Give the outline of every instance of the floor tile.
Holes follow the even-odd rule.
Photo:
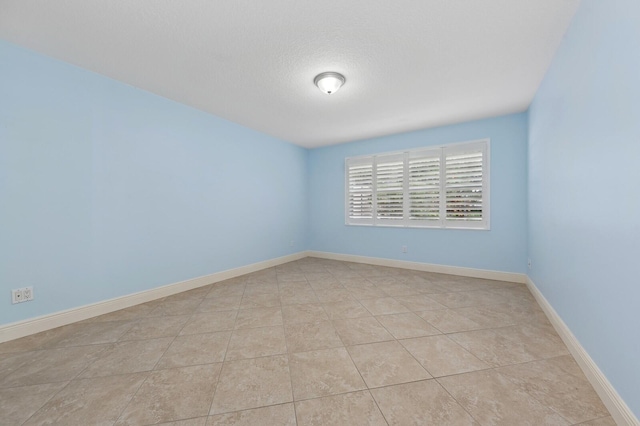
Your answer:
[[[388,295],[394,297],[403,297],[413,295],[417,295],[419,294],[418,290],[412,287],[402,283],[397,283],[394,284],[379,285],[378,288],[385,292]]]
[[[257,425],[290,426],[296,426],[296,420],[293,403],[285,403],[287,404],[273,405],[271,406],[210,416],[205,426],[252,426]]]
[[[235,330],[232,335],[226,355],[226,361],[282,354],[286,353],[287,349],[283,327],[281,326],[252,328]]]
[[[526,362],[535,360],[536,356],[527,350],[527,345],[523,342],[515,342],[500,334],[499,329],[490,329],[457,333],[446,335],[451,339],[466,349],[478,358],[491,366],[495,367]]]
[[[376,318],[396,339],[400,339],[433,335],[442,333],[414,313],[406,313],[404,314],[397,314],[376,316]]]
[[[395,299],[400,303],[410,310],[414,312],[418,312],[428,310],[435,310],[446,309],[445,306],[437,302],[430,297],[426,294],[415,294],[408,296],[396,296]]]
[[[134,321],[117,321],[119,322],[97,323],[76,323],[65,327],[66,331],[63,335],[43,346],[45,348],[52,348],[91,345],[116,342],[119,338],[136,324]]]
[[[148,316],[153,317],[160,316],[183,315],[191,315],[201,303],[201,299],[196,299],[186,298],[188,299],[170,300],[165,300],[154,309]]]
[[[210,298],[222,299],[227,298],[241,298],[244,293],[245,284],[229,284],[229,285],[218,283],[213,286],[209,292],[205,297],[205,299]]]
[[[521,343],[525,346],[526,350],[533,354],[538,359],[543,358],[547,358],[569,354],[568,350],[552,326],[545,327],[534,325],[517,325],[515,326],[501,328],[497,330],[501,335],[516,343]]]
[[[521,284],[313,258],[306,258],[212,284],[9,342],[0,343],[0,423],[117,424],[192,426],[243,424],[455,424],[580,424],[594,426],[612,426],[613,420],[528,289]]]
[[[157,424],[157,426],[206,426],[207,417],[199,417],[195,418],[187,419],[183,420],[179,420],[174,422],[165,422]]]
[[[386,426],[387,424],[376,404],[369,392],[365,391],[356,392],[296,402],[297,425],[304,426],[342,425],[357,426]]]
[[[579,426],[616,426],[616,422],[615,421],[611,416],[606,417],[585,422],[579,424]]]
[[[21,386],[68,381],[74,378],[98,358],[100,354],[108,345],[92,345],[86,346],[41,350],[34,353],[26,353],[29,355],[22,355],[28,360],[5,377],[0,382],[0,387]]]
[[[394,425],[454,425],[459,426],[476,425],[471,416],[434,380],[422,381],[380,388],[371,390],[373,396],[389,424]]]
[[[460,280],[461,277],[457,277],[450,275],[446,279],[442,280],[438,280],[432,281],[434,283],[445,289],[447,293],[456,292],[462,292],[477,291],[481,289],[476,283],[470,282],[465,282]]]
[[[345,348],[330,349],[292,354],[290,356],[291,376],[295,400],[307,399],[365,389],[366,386]]]
[[[280,299],[282,305],[301,304],[317,303],[319,302],[318,298],[313,290],[291,290],[286,292],[280,291]]]
[[[347,349],[352,359],[367,385],[370,388],[403,383],[427,379],[432,377],[414,358],[410,353],[406,351],[402,345],[394,341],[389,342],[384,342],[353,346],[348,347]]]
[[[416,290],[421,294],[444,293],[450,291],[438,284],[427,281],[422,282],[417,282],[413,283],[411,282],[407,282],[407,286],[408,285]]]
[[[163,337],[172,337],[177,335],[181,330],[190,317],[189,315],[183,315],[181,316],[169,316],[149,318],[142,319],[120,338],[121,341],[151,339]]]
[[[275,293],[245,293],[243,297],[241,302],[240,309],[260,308],[267,307],[280,307],[280,301],[278,293],[277,288]]]
[[[0,417],[3,423],[9,425],[20,425],[30,417],[60,390],[66,386],[68,382],[60,382],[58,383],[34,385],[30,386],[7,388],[9,389],[0,389]]]
[[[607,416],[607,410],[577,364],[571,356],[562,356],[551,359],[503,367],[496,370],[517,385],[519,389],[525,392],[546,406],[551,408],[571,423],[578,423]]]
[[[278,274],[277,278],[278,282],[306,282],[305,274],[301,273],[280,273],[282,274]]]
[[[161,369],[182,367],[220,362],[224,360],[231,332],[226,331],[214,333],[189,335],[179,336],[175,338],[155,367],[155,369]]]
[[[258,302],[266,300],[257,296],[259,295],[269,295],[277,297],[278,293],[278,285],[276,281],[271,282],[248,283],[245,288],[243,299],[245,301],[254,300]],[[258,303],[259,306],[254,307],[268,307]],[[272,304],[271,304],[271,306],[277,306]]]
[[[329,289],[315,292],[319,302],[323,303],[338,302],[348,300],[354,300],[353,296],[347,289],[341,288],[343,289]]]
[[[292,281],[290,282],[279,282],[278,285],[280,295],[288,295],[299,291],[315,293],[310,285],[305,281]]]
[[[289,402],[293,400],[288,360],[286,356],[267,357],[227,362],[225,362],[223,367],[210,411],[210,415],[261,407]]]
[[[32,351],[43,348],[53,340],[58,340],[66,331],[66,327],[58,327],[56,328],[24,337],[6,342],[0,343],[0,355],[7,354]]]
[[[402,340],[400,342],[431,375],[437,377],[489,368],[489,365],[485,363],[470,353],[461,346],[451,340],[447,336],[441,335]]]
[[[344,346],[334,327],[330,321],[319,321],[321,322],[299,323],[292,324],[285,326],[285,333],[287,344],[288,352],[301,352],[339,347]]]
[[[351,294],[355,300],[373,299],[378,298],[383,298],[389,296],[383,290],[373,285],[369,286],[362,286],[350,285],[345,287]]]
[[[393,336],[373,317],[365,317],[361,318],[336,320],[333,323],[341,339],[345,345],[352,345],[377,342],[382,341],[393,340]]]
[[[242,300],[242,296],[241,295],[237,296],[231,296],[209,297],[205,298],[198,306],[196,310],[198,312],[208,312],[231,311],[235,310],[240,309],[240,303]]]
[[[481,424],[537,426],[542,424],[563,426],[570,424],[553,410],[539,402],[524,392],[495,370],[480,371],[445,377],[437,379],[442,386]]]
[[[336,302],[322,304],[325,311],[331,320],[367,317],[371,316],[371,313],[362,306],[359,301],[351,300]]]
[[[207,312],[224,311],[235,310],[239,309],[241,302],[242,298],[242,294],[237,295],[227,296],[220,296],[210,297],[210,295],[201,302],[197,308],[197,312]]]
[[[456,308],[495,304],[506,302],[506,298],[486,290],[477,290],[475,291],[467,291],[448,293],[439,293],[430,295],[429,297],[443,305],[449,308]]]
[[[159,370],[148,373],[148,377],[117,421],[116,425],[135,425],[166,422],[195,417],[207,416],[222,364],[207,364],[209,365],[193,366],[173,369]]]
[[[297,323],[311,322],[327,320],[329,319],[321,304],[316,303],[314,304],[307,304],[287,305],[282,307],[284,324],[287,325]]]
[[[522,319],[506,309],[504,304],[496,304],[498,305],[482,306],[477,306],[462,308],[458,308],[453,311],[479,325],[477,328],[494,328],[510,326],[520,323]]]
[[[232,310],[230,311],[223,311],[204,313],[199,313],[195,314],[189,319],[180,332],[180,335],[190,334],[209,333],[229,330],[233,330],[238,310]]]
[[[416,313],[422,318],[439,330],[444,333],[451,333],[474,330],[482,328],[479,324],[451,309],[445,309],[443,310],[429,310]]]
[[[15,372],[21,367],[28,364],[38,357],[41,351],[30,351],[28,352],[10,353],[4,354],[0,354],[0,387],[2,387],[3,380],[2,379],[11,374]]]
[[[373,315],[384,315],[389,314],[409,312],[409,310],[395,299],[390,297],[385,298],[369,299],[360,300],[360,303]]]
[[[339,290],[344,291],[345,289],[341,283],[335,279],[331,278],[326,280],[318,281],[309,281],[309,284],[316,293],[320,293],[335,290]]]
[[[167,338],[120,342],[110,345],[103,351],[99,354],[99,358],[86,369],[80,376],[82,378],[87,378],[148,371],[152,370],[158,361],[165,352],[173,340],[172,336]]]
[[[280,307],[272,307],[270,308],[265,308],[243,309],[239,310],[236,320],[235,327],[236,329],[245,328],[251,328],[271,326],[283,326],[282,311]]]
[[[71,382],[51,399],[27,421],[24,425],[60,424],[65,425],[113,424],[146,378],[148,373],[138,373],[134,374],[76,380]]]

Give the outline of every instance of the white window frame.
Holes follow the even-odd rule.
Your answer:
[[[345,158],[345,224],[349,226],[367,226],[388,227],[453,229],[490,230],[490,138],[425,147],[408,150],[374,154]],[[451,220],[446,217],[446,161],[447,155],[465,152],[482,152],[482,220],[478,221]],[[439,219],[418,221],[409,219],[409,159],[411,155],[420,154],[439,155],[440,160],[439,197]],[[403,207],[404,211],[402,219],[396,219],[378,218],[377,209],[377,160],[386,157],[404,157]],[[372,218],[349,218],[349,165],[359,165],[372,163],[373,171],[373,183],[372,187],[373,207],[373,213]]]

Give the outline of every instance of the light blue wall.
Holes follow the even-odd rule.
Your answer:
[[[307,150],[115,81],[0,41],[0,324],[21,320],[305,250],[307,225]],[[12,306],[10,302],[10,289],[33,284],[36,300]]]
[[[309,158],[309,181],[311,197],[309,206],[310,222],[309,245],[312,250],[457,266],[512,272],[526,272],[526,192],[527,114],[518,114],[401,134],[311,150]],[[385,152],[480,139],[491,138],[491,231],[369,227],[345,225],[345,201],[344,164],[346,157]],[[400,253],[403,245],[408,247],[408,254]]]
[[[637,265],[640,258],[640,85],[640,2],[633,0],[601,1],[583,1],[530,108],[529,157],[529,251],[532,261],[532,279],[633,411],[640,417],[640,282]]]

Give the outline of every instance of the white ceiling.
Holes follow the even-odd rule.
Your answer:
[[[194,107],[305,147],[316,147],[423,128],[524,111],[530,103],[578,5],[578,0],[165,0],[0,0],[0,38]],[[313,84],[314,77],[322,71],[338,71],[346,76],[346,85],[332,96],[321,93]]]

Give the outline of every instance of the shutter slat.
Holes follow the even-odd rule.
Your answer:
[[[409,176],[409,192],[408,196],[409,200],[409,220],[413,221],[436,220],[440,220],[440,161],[439,152],[432,152],[428,154],[415,153],[417,154],[409,158],[408,162]]]
[[[349,165],[347,173],[349,190],[348,197],[348,217],[351,219],[373,219],[373,165],[371,160],[370,164]]]
[[[458,154],[445,154],[445,197],[446,219],[452,221],[479,221],[483,220],[483,177],[484,170],[483,155],[482,151]]]
[[[402,220],[404,213],[403,199],[404,199],[403,187],[404,183],[404,161],[401,156],[394,155],[389,157],[381,156],[376,158],[376,218],[380,220]]]

